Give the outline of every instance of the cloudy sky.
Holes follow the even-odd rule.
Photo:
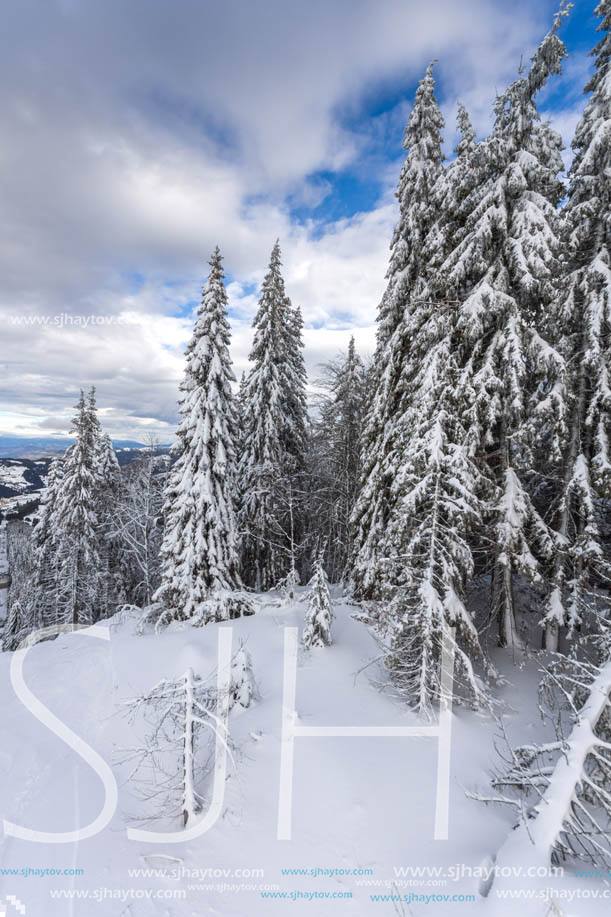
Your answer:
[[[313,379],[318,364],[345,349],[352,332],[363,355],[372,352],[376,308],[382,291],[396,206],[393,193],[402,159],[402,135],[417,82],[430,58],[437,59],[438,96],[446,121],[446,152],[452,155],[456,101],[468,105],[480,137],[489,130],[491,104],[548,29],[557,0],[289,0],[9,0],[2,6],[0,36],[0,433],[43,435],[67,432],[78,389],[96,383],[103,425],[114,437],[143,439],[149,431],[169,440],[176,421],[176,399],[184,352],[213,246],[220,244],[228,279],[236,373],[246,367],[257,294],[275,238],[280,236],[288,294],[303,307],[307,366]],[[594,0],[577,0],[563,37],[571,54],[564,71],[539,102],[569,147],[590,63],[587,53],[595,42]]]

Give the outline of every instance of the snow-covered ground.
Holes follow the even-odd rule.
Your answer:
[[[42,491],[32,491],[24,495],[9,497],[0,499],[0,513],[8,517],[17,513],[25,507],[29,505],[39,503],[42,496]]]
[[[277,839],[285,627],[303,624],[304,603],[287,606],[271,595],[263,597],[256,616],[200,629],[176,628],[157,635],[136,636],[133,616],[103,623],[110,633],[109,643],[83,634],[67,635],[33,648],[25,662],[25,682],[32,692],[112,766],[119,785],[119,803],[112,821],[101,833],[75,844],[37,843],[5,835],[0,839],[1,901],[13,894],[26,908],[26,914],[50,917],[161,917],[291,915],[439,915],[600,915],[608,913],[608,901],[559,899],[556,911],[542,897],[532,901],[499,899],[498,890],[553,888],[556,893],[604,889],[596,880],[573,878],[573,867],[566,865],[566,878],[496,879],[487,898],[478,896],[479,880],[467,872],[489,862],[512,828],[512,813],[468,799],[465,790],[488,790],[488,776],[497,763],[498,729],[493,717],[459,709],[452,720],[449,840],[433,840],[438,743],[433,738],[296,738],[291,841]],[[209,833],[187,843],[154,843],[129,840],[125,831],[141,808],[123,758],[139,741],[121,710],[125,701],[194,664],[204,676],[215,670],[219,629],[232,626],[234,650],[242,640],[252,656],[259,697],[250,708],[229,717],[236,766],[230,765],[221,816]],[[0,654],[0,809],[5,820],[38,831],[65,832],[90,823],[102,809],[104,794],[100,779],[89,765],[23,707],[12,689],[9,671],[13,654]],[[300,725],[407,725],[417,720],[378,685],[385,675],[374,665],[356,675],[378,652],[367,627],[351,618],[355,607],[335,605],[334,646],[299,655],[296,702]],[[511,740],[525,741],[546,735],[536,705],[537,661],[531,658],[516,668],[509,653],[495,660],[507,680],[499,691]],[[394,872],[402,867],[458,867],[464,878],[431,879],[434,885],[401,885],[411,880]],[[402,895],[475,895],[475,901],[414,901],[398,904],[370,899],[393,892]],[[352,898],[262,898],[269,885],[283,892],[352,893]],[[82,875],[6,875],[6,869],[84,870]],[[335,875],[283,875],[281,869],[336,870]],[[130,869],[167,869],[168,876],[129,876]],[[50,891],[88,891],[88,898],[53,898]],[[166,822],[135,827],[176,832],[181,825]],[[185,870],[226,870],[226,875],[200,877]],[[256,878],[235,876],[237,870],[263,870]],[[220,884],[264,887],[220,891]],[[372,870],[368,875],[341,874],[341,870]],[[165,897],[135,897],[146,890]],[[395,882],[395,888],[362,884]],[[184,899],[169,897],[175,891],[186,891]]]

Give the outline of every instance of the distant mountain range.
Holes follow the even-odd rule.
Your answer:
[[[24,437],[0,433],[0,458],[27,458],[34,459],[54,456],[62,453],[75,441],[70,437]],[[135,441],[125,440],[113,440],[114,450],[127,449],[136,449],[147,448],[144,444]],[[170,448],[164,444],[163,449]]]
[[[25,438],[0,435],[0,519],[4,516],[8,518],[23,518],[34,511],[39,502],[46,483],[50,465],[54,457],[61,455],[72,442],[70,438]],[[133,441],[112,441],[119,464],[123,467],[136,460],[141,452],[149,447]],[[159,458],[154,465],[157,471],[167,468],[170,462],[169,455],[170,444],[160,444],[155,447],[155,452]],[[19,448],[24,449],[19,455]]]

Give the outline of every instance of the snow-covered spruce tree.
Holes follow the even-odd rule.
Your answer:
[[[459,301],[457,327],[462,368],[457,383],[464,427],[469,430],[468,449],[496,487],[497,495],[492,515],[491,540],[495,546],[487,565],[492,577],[491,613],[498,619],[500,645],[518,643],[514,603],[514,573],[518,573],[536,581],[541,579],[538,560],[551,557],[554,542],[547,526],[537,512],[525,487],[524,474],[530,468],[529,445],[545,432],[550,455],[558,458],[564,433],[563,360],[555,349],[539,332],[555,300],[554,281],[559,272],[560,239],[557,206],[563,194],[558,174],[562,167],[559,137],[546,125],[541,125],[534,99],[551,74],[558,73],[566,50],[556,34],[565,13],[561,13],[535,54],[529,72],[515,81],[497,102],[494,132],[477,150],[480,180],[467,200],[471,210],[455,248],[436,276],[437,293],[449,301]]]
[[[98,465],[98,507],[97,511],[100,543],[100,558],[103,570],[102,581],[103,594],[100,602],[109,616],[125,598],[121,574],[121,547],[114,533],[113,520],[118,504],[121,480],[121,473],[118,461],[109,435],[105,434],[100,437]]]
[[[100,441],[99,464],[99,472],[102,488],[109,491],[116,490],[120,477],[120,467],[113,447],[111,438],[109,434],[102,434]]]
[[[34,555],[31,529],[26,523],[14,521],[6,526],[8,568],[11,574],[11,582],[8,592],[8,613],[3,634],[2,647],[6,650],[14,650],[25,637],[39,626],[37,618],[37,607],[34,601],[32,582],[34,575]]]
[[[476,147],[476,134],[471,121],[468,111],[462,103],[458,103],[457,125],[460,137],[455,150],[457,157],[457,162],[462,165],[469,162],[470,158],[474,152]]]
[[[429,268],[423,254],[423,246],[436,217],[433,190],[442,170],[443,155],[441,150],[443,121],[435,96],[435,83],[431,63],[417,90],[413,108],[405,131],[404,146],[408,153],[400,175],[396,196],[399,202],[399,218],[391,244],[391,257],[387,274],[388,284],[378,311],[377,345],[372,367],[370,383],[373,387],[364,428],[362,449],[363,463],[360,494],[353,513],[354,557],[351,566],[354,593],[361,598],[376,598],[383,583],[383,576],[378,567],[379,544],[387,523],[392,479],[387,470],[386,456],[392,445],[396,400],[397,378],[410,347],[410,342],[405,333],[405,318],[413,303],[423,297]]]
[[[286,417],[288,421],[284,435],[284,449],[285,457],[282,470],[277,480],[276,499],[280,512],[285,521],[280,534],[287,547],[289,568],[287,573],[279,582],[284,584],[291,599],[294,593],[294,587],[301,582],[300,569],[303,573],[302,555],[304,550],[307,526],[307,476],[306,459],[308,443],[308,424],[306,390],[307,378],[303,353],[303,320],[299,306],[293,307],[287,297],[287,320],[285,328],[286,394]]]
[[[349,521],[356,501],[360,483],[361,459],[361,438],[366,406],[367,379],[363,361],[356,352],[354,338],[351,337],[346,358],[324,366],[324,377],[317,382],[324,390],[320,400],[320,417],[313,425],[309,456],[310,474],[310,513],[313,526],[325,543],[324,564],[332,582],[339,582],[343,576],[351,553]]]
[[[100,439],[100,450],[98,468],[100,479],[100,489],[106,492],[111,508],[115,501],[112,496],[117,491],[121,475],[118,459],[112,444],[112,441],[108,433],[104,433]]]
[[[473,456],[457,386],[461,356],[457,301],[440,298],[434,274],[421,282],[420,298],[410,303],[403,316],[400,333],[410,344],[397,371],[393,397],[392,435],[388,435],[383,468],[390,481],[386,524],[378,539],[378,595],[391,599],[384,616],[390,645],[386,663],[418,712],[428,714],[439,696],[444,633],[455,627],[456,697],[477,704],[485,700],[486,690],[474,667],[477,662],[486,673],[488,668],[470,612],[466,608],[466,585],[475,567],[471,547],[473,533],[481,528],[484,512],[483,500],[492,487]],[[475,151],[474,134],[464,108],[459,111],[460,140],[457,159],[439,179],[432,193],[439,202],[438,216],[423,244],[423,257],[429,265],[440,265],[464,219],[460,209],[465,196],[475,187],[471,160]]]
[[[96,388],[93,384],[86,399],[87,425],[92,447],[94,469],[97,483],[98,493],[101,489],[103,480],[102,473],[103,451],[104,447],[103,440],[103,436],[97,411],[96,392]],[[104,461],[109,461],[109,457],[105,457]]]
[[[77,440],[65,453],[64,472],[58,487],[52,521],[52,541],[56,555],[58,579],[58,623],[72,623],[73,628],[92,623],[108,611],[100,605],[102,571],[98,522],[99,474],[99,426],[96,415],[94,389],[86,401],[82,390],[72,428]]]
[[[601,577],[608,583],[611,573],[601,543],[600,514],[611,493],[611,468],[608,439],[611,420],[611,219],[611,83],[609,77],[611,54],[611,1],[603,0],[596,9],[603,37],[592,52],[596,57],[595,72],[584,90],[592,94],[577,128],[573,144],[575,155],[571,169],[569,198],[565,210],[569,272],[560,297],[562,341],[568,372],[569,406],[569,428],[563,466],[563,482],[560,494],[557,526],[559,538],[554,566],[553,587],[544,617],[544,646],[552,650],[557,649],[559,630],[565,626],[570,636],[581,623],[593,582]]]
[[[38,513],[38,521],[33,532],[33,555],[34,579],[33,594],[34,616],[37,628],[60,622],[59,607],[59,572],[58,557],[54,542],[54,535],[57,519],[58,497],[64,472],[64,460],[58,458],[51,462],[45,488],[43,492]]]
[[[272,589],[295,565],[295,551],[300,539],[307,425],[305,390],[305,373],[301,351],[301,319],[299,311],[293,308],[286,294],[282,276],[280,247],[277,241],[272,252],[269,269],[264,279],[257,313],[254,320],[254,339],[250,359],[253,364],[247,378],[244,394],[245,416],[244,446],[239,468],[241,503],[239,515],[243,578],[248,585],[260,590]]]
[[[457,318],[455,305],[423,300],[411,309],[406,332],[413,343],[399,381],[397,402],[402,412],[396,417],[395,448],[388,456],[388,470],[392,472],[391,507],[382,545],[384,549],[383,570],[388,595],[392,597],[387,616],[391,639],[387,665],[417,711],[428,715],[440,694],[443,633],[455,627],[456,696],[477,704],[485,699],[485,690],[473,667],[476,660],[487,669],[476,629],[465,603],[465,589],[474,567],[469,538],[483,521],[482,495],[489,487],[472,455],[468,443],[468,431],[462,422],[462,406],[456,392]]]
[[[493,787],[502,794],[491,799],[474,793],[475,798],[509,804],[515,807],[519,814],[518,826],[498,853],[497,862],[504,862],[513,856],[520,860],[533,849],[543,862],[560,862],[568,857],[583,859],[598,867],[611,866],[611,640],[607,632],[597,638],[598,661],[579,660],[573,652],[568,658],[557,658],[545,676],[541,686],[542,698],[557,724],[563,722],[558,710],[569,710],[569,727],[557,726],[558,736],[556,741],[517,747],[512,750],[508,769],[493,780]]]
[[[298,474],[305,468],[305,456],[307,447],[308,425],[306,388],[307,378],[303,353],[303,319],[299,305],[293,307],[287,296],[286,301],[286,322],[280,326],[284,332],[285,376],[283,397],[286,401],[284,440],[285,454],[291,458],[290,466],[293,473]]]
[[[432,205],[435,210],[435,217],[424,244],[423,259],[426,264],[429,277],[434,277],[464,233],[466,221],[473,203],[472,196],[474,190],[482,180],[479,174],[480,166],[476,136],[468,113],[463,104],[458,103],[457,126],[459,138],[455,151],[456,157],[445,169],[440,172],[431,192]]]
[[[402,319],[406,304],[417,299],[426,271],[422,259],[422,248],[436,215],[432,207],[432,191],[442,171],[443,154],[441,148],[444,123],[435,95],[435,81],[431,62],[417,88],[413,108],[405,130],[403,146],[408,153],[400,174],[396,196],[399,202],[399,218],[391,243],[391,257],[387,274],[388,284],[378,315],[378,352],[382,353]]]
[[[235,399],[236,417],[236,454],[238,457],[242,455],[244,444],[244,433],[246,426],[247,407],[246,394],[246,373],[242,372],[239,385],[238,392]]]
[[[11,651],[17,648],[22,639],[29,633],[32,628],[28,626],[28,620],[25,616],[19,599],[15,599],[9,604],[8,613],[2,636],[2,647],[4,651]]]
[[[323,551],[318,551],[314,566],[314,572],[309,584],[308,599],[308,607],[305,618],[302,636],[303,645],[306,649],[327,646],[332,643],[331,627],[333,618],[333,611],[327,576],[323,564]]]
[[[253,612],[250,603],[230,594],[241,587],[236,544],[237,536],[234,504],[236,480],[235,467],[235,414],[231,384],[234,379],[229,351],[230,331],[227,315],[227,300],[220,252],[217,246],[210,260],[210,273],[204,289],[192,337],[186,352],[186,367],[181,389],[180,412],[183,418],[177,432],[176,461],[170,473],[165,495],[165,530],[162,548],[162,583],[154,598],[164,609],[161,614],[163,621],[188,620],[197,625]]]
[[[255,684],[252,657],[242,644],[231,661],[230,680],[230,709],[236,706],[245,709],[249,707],[255,694]]]

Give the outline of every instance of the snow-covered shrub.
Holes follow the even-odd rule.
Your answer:
[[[162,679],[150,691],[126,703],[127,718],[133,724],[142,719],[149,729],[141,745],[128,751],[123,760],[133,765],[131,775],[139,786],[139,795],[142,800],[155,803],[155,811],[143,817],[153,819],[162,816],[181,816],[184,826],[190,824],[203,808],[204,797],[199,788],[213,769],[216,739],[229,746],[230,736],[217,712],[223,708],[228,712],[235,707],[248,708],[254,696],[254,678],[250,654],[242,646],[231,659],[228,697],[219,699],[216,682],[199,676],[191,665],[177,679]]]
[[[254,696],[255,688],[254,677],[251,656],[242,645],[233,658],[231,665],[230,700],[230,709],[236,706],[248,709]]]
[[[193,609],[193,614],[189,617],[179,616],[176,609],[167,607],[163,602],[155,602],[143,609],[130,605],[123,606],[123,611],[135,610],[139,612],[139,620],[137,626],[137,633],[142,636],[150,625],[157,634],[174,622],[185,622],[194,627],[200,627],[210,623],[232,620],[245,616],[255,615],[255,605],[247,594],[240,592],[226,592],[218,591]]]
[[[287,574],[276,585],[276,589],[284,600],[288,602],[293,601],[295,597],[296,588],[300,583],[300,578],[296,569],[293,565]]]
[[[174,680],[162,679],[150,691],[128,703],[128,715],[132,724],[141,716],[150,728],[141,746],[130,751],[124,760],[134,765],[131,776],[139,782],[141,799],[155,802],[155,811],[150,817],[182,815],[184,826],[202,810],[203,797],[196,789],[207,771],[202,765],[202,748],[206,731],[215,735],[220,727],[212,714],[213,694],[211,686],[206,683],[189,667],[180,678]]]
[[[208,623],[233,620],[243,616],[249,616],[255,614],[255,606],[247,595],[243,593],[226,593],[219,591],[203,602],[196,608],[190,622],[194,627],[202,626]]]

